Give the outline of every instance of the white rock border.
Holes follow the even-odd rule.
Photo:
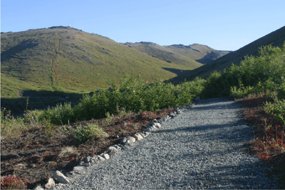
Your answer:
[[[124,137],[121,142],[121,143],[110,146],[106,151],[99,155],[94,155],[93,157],[89,156],[88,156],[81,161],[79,165],[75,166],[74,167],[72,171],[68,173],[69,177],[66,177],[64,174],[57,170],[58,171],[51,171],[52,177],[54,178],[49,178],[48,182],[45,185],[46,188],[49,187],[50,183],[52,183],[51,187],[55,187],[54,186],[52,182],[56,181],[55,186],[60,186],[63,184],[71,183],[69,178],[74,176],[83,174],[86,171],[88,167],[110,159],[120,152],[127,146],[134,146],[136,142],[136,141],[140,141],[142,140],[151,134],[151,132],[155,131],[161,128],[162,127],[162,123],[174,118],[175,117],[183,112],[179,107],[165,117],[160,119],[160,120],[155,119],[149,123],[148,124],[146,128],[143,132],[139,132],[137,133],[133,136]],[[35,189],[40,189],[40,188],[44,189],[41,185],[37,185]]]

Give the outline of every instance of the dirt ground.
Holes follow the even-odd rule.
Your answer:
[[[75,165],[78,165],[81,160],[89,155],[99,154],[105,151],[108,147],[121,141],[126,136],[133,135],[137,132],[142,131],[151,120],[163,117],[170,113],[174,109],[167,109],[157,112],[143,112],[139,114],[132,113],[121,116],[115,116],[106,119],[86,121],[75,123],[71,125],[46,127],[48,126],[37,126],[25,131],[18,139],[1,139],[1,176],[14,175],[20,178],[28,188],[32,188],[39,184],[45,184],[52,170],[59,170],[65,172],[71,171]],[[274,120],[262,110],[262,106],[267,100],[261,97],[256,98],[249,98],[239,101],[243,106],[243,113],[245,120],[255,128],[255,140],[251,144],[251,152],[272,166],[274,175],[278,176],[280,180],[281,188],[285,188],[285,149],[284,126]],[[81,144],[76,141],[70,135],[70,131],[77,126],[84,126],[88,124],[96,124],[101,127],[107,132],[109,137],[98,139],[91,139],[86,142]]]
[[[137,132],[142,131],[150,121],[163,117],[170,113],[174,109],[165,109],[157,112],[143,112],[139,114],[132,113],[121,116],[115,116],[106,119],[86,121],[72,124],[72,125],[45,127],[47,126],[40,126],[34,127],[22,133],[20,137],[16,139],[2,139],[1,146],[1,176],[14,175],[20,178],[26,184],[28,188],[33,188],[37,184],[45,184],[52,170],[59,170],[65,172],[71,171],[75,165],[78,165],[81,160],[89,155],[99,154],[105,151],[108,147],[121,141],[126,136],[133,135]],[[78,143],[75,139],[71,137],[69,132],[76,126],[83,126],[92,123],[96,124],[104,129],[104,131],[108,133],[108,137],[97,139],[91,139],[82,144]]]

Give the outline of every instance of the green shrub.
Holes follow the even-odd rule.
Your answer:
[[[254,88],[249,86],[245,87],[241,87],[239,88],[235,86],[234,86],[232,87],[231,88],[231,97],[238,99],[241,98],[248,96],[248,95],[253,93],[254,92]]]
[[[74,112],[72,107],[70,103],[64,103],[66,104],[61,104],[56,106],[53,108],[49,108],[42,113],[39,117],[39,120],[42,121],[49,121],[50,123],[57,124],[66,124],[74,121]]]
[[[19,117],[13,117],[9,111],[5,109],[1,109],[1,136],[8,138],[17,138],[21,135],[23,131],[31,127],[30,126],[25,124],[24,121],[24,119]]]
[[[37,110],[31,110],[27,111],[24,115],[24,122],[30,124],[35,125],[33,124],[38,124],[40,123],[40,119],[43,113],[43,111]]]
[[[249,87],[254,87],[256,94],[261,93],[267,95],[272,95],[271,92],[278,90],[279,86],[285,81],[285,44],[282,48],[274,47],[270,46],[266,46],[260,49],[258,56],[251,56],[247,57],[238,65],[234,64],[222,72],[214,72],[207,78],[207,82],[203,93],[204,97],[211,97],[228,96],[234,93],[243,93]]]
[[[90,139],[95,139],[108,137],[108,134],[101,128],[94,124],[90,124],[86,126],[80,126],[75,129],[74,130],[72,133],[73,138],[79,143],[83,143]]]
[[[51,108],[45,111],[39,116],[40,120],[46,120],[54,124],[65,124],[69,122],[84,120],[88,120],[94,118],[104,118],[108,113],[109,115],[118,114],[122,110],[129,112],[154,111],[159,109],[178,106],[191,103],[194,98],[200,95],[204,88],[205,80],[203,79],[197,79],[193,81],[177,85],[159,82],[149,84],[137,79],[127,78],[119,86],[112,85],[107,89],[100,89],[91,95],[85,95],[78,104],[72,107],[70,104],[59,105],[53,108]]]
[[[265,112],[271,115],[276,119],[282,123],[284,126],[285,124],[285,100],[276,100],[273,102],[267,102],[264,107]]]
[[[7,137],[10,138],[16,138],[20,136],[24,130],[28,129],[31,126],[25,125],[22,118],[16,118],[12,117],[14,118],[5,119],[1,120],[1,136]]]

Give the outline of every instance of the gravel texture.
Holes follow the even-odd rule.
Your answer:
[[[271,179],[267,177],[268,170],[264,164],[255,157],[251,155],[247,152],[248,148],[247,144],[253,137],[253,130],[243,122],[239,114],[240,109],[237,103],[230,101],[218,99],[212,99],[207,101],[203,101],[189,109],[182,109],[182,113],[172,119],[162,123],[162,128],[155,131],[144,140],[137,142],[133,146],[129,146],[124,150],[109,160],[102,162],[87,169],[86,173],[73,178],[71,184],[58,186],[57,189],[153,189],[260,189],[277,188],[275,180]]]

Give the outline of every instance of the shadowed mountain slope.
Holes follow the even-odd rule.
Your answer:
[[[207,76],[214,71],[220,71],[228,67],[232,64],[239,64],[240,62],[245,56],[256,55],[261,47],[264,46],[268,45],[277,46],[282,46],[285,41],[285,27],[283,27],[262,37],[241,48],[236,51],[230,53],[214,61],[210,64],[204,65],[203,66],[191,71],[186,71],[181,75],[170,80],[174,82],[179,82],[192,79],[198,76],[202,77],[203,76]]]

